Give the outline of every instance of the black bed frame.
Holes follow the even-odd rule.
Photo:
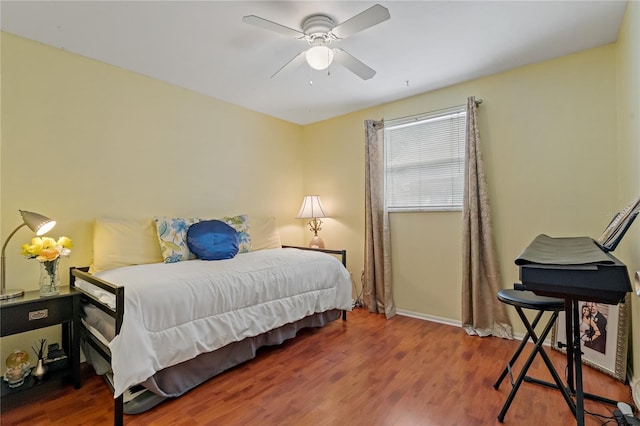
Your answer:
[[[70,286],[83,293],[82,298],[83,303],[90,303],[98,308],[110,316],[115,319],[115,335],[119,334],[122,326],[124,310],[124,287],[120,286],[116,286],[106,281],[100,279],[88,273],[89,267],[70,267]],[[110,293],[115,295],[116,303],[116,307],[115,311],[111,309],[83,290],[75,286],[75,282],[76,278],[86,281]],[[80,333],[81,339],[92,347],[103,357],[111,363],[111,354],[109,348],[106,346],[84,327],[80,326]],[[124,411],[124,397],[122,394],[114,399],[114,426],[123,426]]]
[[[70,286],[82,293],[82,302],[92,304],[113,318],[115,322],[115,335],[119,334],[122,326],[124,310],[124,287],[115,285],[94,276],[88,273],[89,267],[70,267]],[[102,303],[90,294],[75,286],[75,279],[80,279],[96,286],[114,295],[115,295],[116,305],[115,311]],[[111,364],[111,354],[109,348],[106,346],[84,327],[80,326],[80,333],[81,339],[95,349],[95,350]],[[114,426],[122,426],[124,423],[124,395],[122,394],[114,399]],[[320,251],[321,252],[336,255],[340,255],[343,266],[346,268],[346,250],[337,250],[292,246],[281,246],[284,248],[294,248],[304,250]],[[346,310],[342,312],[342,319],[346,322]]]

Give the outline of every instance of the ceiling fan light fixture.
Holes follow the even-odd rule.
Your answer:
[[[317,70],[323,70],[329,67],[333,60],[334,56],[333,50],[323,45],[315,46],[308,49],[305,55],[307,63],[313,68]]]
[[[321,70],[327,69],[335,59],[336,63],[344,67],[364,80],[372,78],[376,73],[375,71],[339,47],[331,49],[327,46],[334,41],[339,41],[390,19],[389,9],[377,4],[356,15],[336,25],[333,19],[325,14],[317,14],[306,17],[302,24],[302,30],[294,29],[254,15],[247,15],[242,18],[242,22],[306,42],[311,46],[308,50],[299,52],[293,59],[286,63],[271,76],[272,77],[284,70],[292,70],[305,61],[312,69]]]

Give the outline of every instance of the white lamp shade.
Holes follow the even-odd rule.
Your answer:
[[[20,210],[20,211],[24,224],[28,227],[39,236],[46,234],[49,231],[56,225],[56,221],[49,218],[38,213]]]
[[[313,47],[307,50],[306,55],[305,53],[307,63],[313,68],[317,70],[323,70],[329,67],[333,60],[334,54],[333,50],[321,45]]]
[[[308,195],[304,197],[299,213],[298,212],[297,218],[303,219],[306,218],[323,218],[327,217],[327,216],[318,195]]]

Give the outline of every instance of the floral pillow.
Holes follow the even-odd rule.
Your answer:
[[[162,255],[165,263],[172,263],[187,260],[196,259],[196,256],[189,250],[187,242],[187,232],[190,226],[205,219],[193,218],[177,218],[155,217],[156,227]],[[238,232],[239,249],[238,253],[246,253],[251,251],[251,238],[249,232],[248,216],[244,215],[237,216],[217,218],[232,227]]]
[[[249,223],[247,215],[239,215],[230,217],[228,216],[217,219],[228,224],[236,230],[238,234],[239,245],[239,249],[238,253],[246,253],[251,251],[251,240]]]
[[[187,232],[189,227],[200,220],[196,218],[177,218],[155,217],[156,227],[162,255],[165,263],[172,263],[197,258],[194,254],[189,251],[187,243]]]

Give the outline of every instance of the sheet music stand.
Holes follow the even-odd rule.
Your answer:
[[[640,211],[637,210],[627,213],[627,218],[620,218],[626,213],[622,212],[617,213],[603,232],[596,242],[601,249],[606,252],[613,252],[616,248],[640,212]],[[616,224],[619,219],[623,220],[620,224]]]

